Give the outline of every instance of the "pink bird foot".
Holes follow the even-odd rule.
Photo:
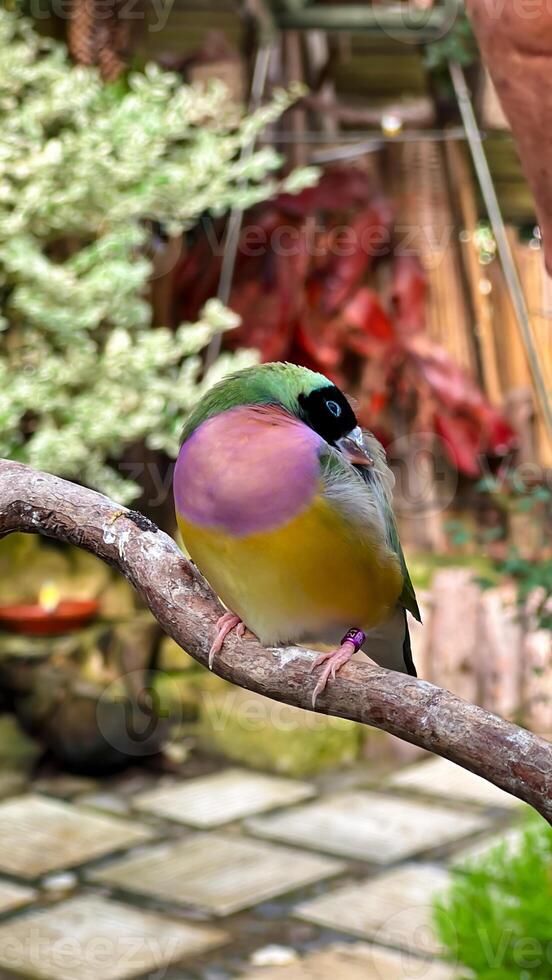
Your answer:
[[[326,687],[329,678],[335,679],[337,673],[362,646],[366,638],[365,632],[356,628],[351,628],[342,639],[340,647],[332,651],[321,653],[315,660],[310,668],[310,672],[327,661],[327,663],[318,680],[312,695],[312,706],[315,707],[317,697]]]
[[[243,637],[246,627],[242,620],[235,614],[228,612],[219,618],[216,625],[217,633],[209,652],[208,663],[209,669],[212,669],[215,656],[222,648],[226,637],[231,631],[235,629],[238,636]]]

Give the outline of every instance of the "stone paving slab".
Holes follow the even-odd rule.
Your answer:
[[[89,878],[119,888],[124,891],[154,897],[170,903],[198,906],[221,917],[336,874],[343,870],[342,864],[330,859],[242,838],[213,833],[196,834],[173,843],[152,847],[143,853],[114,861],[104,868],[92,871]]]
[[[34,792],[57,797],[64,799],[69,799],[79,794],[90,793],[97,789],[98,784],[97,780],[87,777],[68,774],[60,774],[49,777],[43,777],[33,781],[33,788]]]
[[[6,880],[0,879],[0,913],[8,912],[26,905],[35,900],[38,894],[35,889]]]
[[[18,877],[32,879],[47,872],[78,865],[125,847],[129,847],[151,839],[154,835],[152,831],[135,822],[126,821],[91,812],[61,801],[30,794],[0,803],[0,870]]]
[[[87,793],[77,797],[76,802],[80,805],[112,814],[126,816],[130,816],[131,808],[129,802],[124,796],[108,792],[97,792],[93,793]]]
[[[297,963],[283,966],[255,969],[243,975],[241,980],[454,980],[455,973],[452,968],[444,964],[433,962],[370,946],[364,943],[356,943],[348,945],[335,945],[325,950],[310,954],[303,958]]]
[[[451,856],[448,863],[453,866],[461,866],[478,861],[499,845],[505,844],[509,854],[514,855],[519,851],[526,827],[522,826],[514,826],[471,843],[457,851]]]
[[[304,801],[315,794],[314,787],[306,783],[236,768],[225,770],[200,778],[182,781],[168,787],[163,787],[139,794],[133,801],[136,809],[201,829],[215,827],[252,814]]]
[[[0,967],[30,977],[51,980],[119,980],[140,975],[197,954],[227,941],[227,936],[218,929],[195,926],[89,894],[29,913],[0,927]]]
[[[421,852],[442,846],[475,832],[481,831],[492,825],[484,815],[457,812],[437,805],[395,797],[374,792],[359,791],[330,796],[325,799],[271,815],[250,818],[246,822],[247,828],[257,835],[349,858],[384,864],[404,859]]]
[[[361,882],[340,887],[298,905],[293,913],[298,917],[321,926],[345,932],[383,945],[390,946],[427,956],[437,955],[442,952],[432,925],[432,897],[446,890],[450,880],[449,874],[439,866],[419,863],[406,865]]]
[[[394,774],[385,784],[390,787],[411,790],[444,799],[455,800],[495,807],[510,808],[522,805],[520,800],[484,779],[443,758],[434,759],[406,768]]]

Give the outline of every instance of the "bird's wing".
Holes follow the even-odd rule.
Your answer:
[[[391,544],[399,559],[403,576],[403,589],[398,601],[400,605],[410,612],[418,622],[421,622],[421,616],[414,589],[401,545],[393,512],[390,507],[388,510],[388,520]]]

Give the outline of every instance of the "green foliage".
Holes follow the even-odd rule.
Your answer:
[[[428,45],[425,50],[425,62],[427,67],[431,72],[445,70],[449,61],[455,61],[464,66],[470,65],[475,59],[477,55],[477,46],[470,22],[465,12],[459,9],[450,28],[442,37]]]
[[[484,570],[476,580],[483,589],[493,587],[501,577],[506,577],[516,582],[518,607],[523,616],[529,611],[537,629],[552,630],[552,556],[546,548],[549,537],[547,532],[552,504],[552,491],[544,484],[527,485],[518,473],[514,472],[500,476],[488,475],[479,480],[475,488],[482,496],[486,496],[506,518],[516,515],[523,515],[542,532],[543,551],[537,555],[522,555],[517,547],[510,545],[506,546],[504,556],[495,558],[489,571]],[[458,520],[450,520],[444,525],[452,545],[460,548],[474,540],[474,532]],[[480,537],[483,545],[498,541],[505,536],[504,528],[495,526],[484,530]]]
[[[474,976],[480,980],[549,980],[552,975],[552,828],[534,814],[529,820],[520,845],[502,843],[482,857],[456,869],[453,883],[448,893],[435,903],[435,919],[438,933],[453,960],[467,968],[460,977]]]
[[[35,35],[27,19],[0,10],[0,340],[0,454],[79,480],[124,500],[130,500],[138,488],[118,475],[114,464],[127,446],[141,439],[174,455],[181,420],[208,385],[227,371],[251,363],[255,355],[245,352],[220,359],[208,377],[200,381],[200,352],[214,334],[235,325],[237,319],[215,302],[208,303],[200,324],[182,326],[175,332],[151,328],[151,311],[145,292],[152,270],[148,229],[155,220],[174,236],[192,225],[205,212],[219,214],[234,206],[250,206],[282,187],[292,191],[314,180],[312,169],[293,174],[282,184],[266,176],[281,163],[272,148],[261,148],[243,160],[239,151],[289,104],[294,94],[277,93],[272,103],[248,117],[240,114],[219,82],[200,88],[182,85],[179,78],[150,64],[143,74],[131,74],[125,85],[104,86],[95,70],[72,66],[63,45]]]
[[[471,535],[470,531],[461,520],[452,519],[445,522],[444,527],[451,543],[452,544],[459,547],[470,542],[471,540]]]
[[[511,546],[503,560],[496,563],[501,573],[515,581],[517,586],[517,601],[521,610],[525,610],[528,604],[532,606],[531,612],[539,629],[552,630],[552,556],[546,555],[529,557],[521,555],[518,548]],[[503,478],[488,476],[479,481],[476,488],[482,493],[489,494],[495,502],[507,514],[523,514],[539,527],[548,526],[552,501],[552,491],[543,484],[528,486],[514,474],[509,478]],[[479,583],[484,587],[491,586],[493,582],[482,578]],[[490,529],[485,533],[488,541],[498,529]],[[548,539],[545,532],[542,541]]]
[[[516,580],[518,604],[523,608],[529,600],[536,599],[532,612],[536,619],[539,629],[552,631],[552,558],[543,559],[537,562],[522,557],[516,549],[512,549],[502,565],[503,573]]]
[[[496,572],[490,559],[480,554],[448,553],[440,554],[419,552],[409,558],[409,569],[415,589],[420,591],[430,590],[436,572],[444,568],[469,568],[477,576],[490,580],[494,586],[500,583],[500,575]]]

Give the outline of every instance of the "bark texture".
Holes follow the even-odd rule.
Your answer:
[[[140,514],[123,508],[96,492],[11,461],[0,460],[0,538],[12,532],[37,533],[84,548],[118,569],[136,589],[166,633],[203,665],[207,665],[209,646],[221,608],[212,590],[170,538]],[[317,710],[379,728],[459,764],[532,805],[552,824],[552,744],[428,682],[355,661],[346,666],[318,699]],[[315,653],[299,647],[265,649],[253,637],[238,638],[230,634],[213,667],[218,675],[240,686],[285,703],[310,710],[315,677],[308,672]]]
[[[79,64],[90,66],[97,65],[105,82],[114,82],[126,67],[125,55],[128,47],[130,5],[129,11],[125,14],[125,5],[119,0],[110,0],[106,3],[102,0],[72,0],[68,28],[68,46],[73,59]]]

